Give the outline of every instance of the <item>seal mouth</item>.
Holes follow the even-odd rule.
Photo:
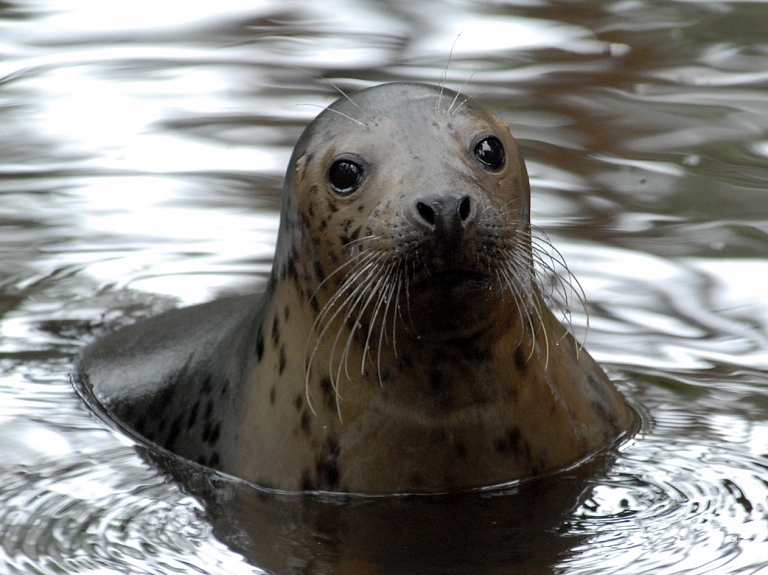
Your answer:
[[[406,301],[409,309],[407,327],[412,328],[419,337],[441,340],[469,337],[469,335],[485,331],[497,315],[499,300],[494,296],[499,294],[497,290],[488,291],[492,284],[488,275],[475,270],[457,269],[446,269],[422,275],[408,288]]]
[[[473,270],[455,269],[450,270],[445,270],[427,275],[422,281],[425,283],[437,283],[445,285],[478,284],[485,284],[487,280],[485,275]]]
[[[425,290],[460,294],[484,288],[488,286],[488,276],[475,270],[459,269],[448,269],[445,270],[425,272],[413,282],[412,286]]]

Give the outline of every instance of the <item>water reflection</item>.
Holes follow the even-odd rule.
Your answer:
[[[148,572],[260,573],[251,563],[288,572],[418,572],[739,573],[766,569],[768,486],[765,481],[767,329],[765,290],[767,143],[765,4],[741,2],[618,1],[471,3],[295,2],[135,3],[123,7],[93,0],[0,4],[0,446],[0,572]],[[96,421],[72,392],[67,380],[73,354],[99,333],[170,307],[252,289],[266,277],[273,249],[282,172],[299,131],[337,92],[315,72],[345,90],[394,79],[438,81],[446,71],[450,86],[465,89],[502,115],[520,142],[532,176],[534,222],[550,233],[590,298],[588,347],[646,414],[644,431],[600,463],[510,491],[435,499],[334,503],[269,495],[165,460],[180,482],[170,482],[142,463],[127,440]],[[583,336],[587,318],[575,309],[575,329]]]

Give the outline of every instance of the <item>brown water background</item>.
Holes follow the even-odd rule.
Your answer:
[[[768,8],[763,2],[638,0],[451,2],[222,0],[218,2],[45,0],[0,3],[0,573],[557,573],[580,574],[768,573]],[[590,319],[587,347],[645,416],[637,437],[583,469],[502,490],[454,497],[335,502],[268,495],[172,461],[147,464],[153,457],[95,419],[69,385],[72,358],[99,333],[168,308],[252,290],[266,279],[274,246],[282,175],[294,142],[306,124],[338,95],[331,82],[347,91],[394,79],[439,83],[444,73],[447,85],[478,98],[506,121],[521,145],[531,175],[533,222],[549,234],[588,294]],[[575,331],[583,336],[587,316],[574,308]]]

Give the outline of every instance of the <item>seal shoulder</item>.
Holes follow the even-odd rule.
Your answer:
[[[210,465],[205,444],[194,437],[196,428],[200,427],[200,435],[212,436],[213,423],[230,407],[227,397],[248,367],[238,359],[248,355],[238,349],[253,326],[258,323],[264,294],[225,298],[196,306],[168,311],[114,332],[88,346],[79,359],[74,375],[74,381],[80,392],[101,415],[132,435],[150,441],[186,457]],[[210,429],[205,433],[206,420]]]

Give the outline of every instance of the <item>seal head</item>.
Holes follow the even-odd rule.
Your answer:
[[[567,466],[612,443],[633,426],[633,415],[604,373],[546,307],[537,282],[535,262],[544,263],[544,248],[531,234],[529,182],[523,159],[505,123],[461,93],[425,84],[394,83],[370,88],[335,102],[312,122],[297,142],[285,179],[279,234],[272,274],[266,291],[254,298],[200,306],[124,330],[89,349],[78,372],[97,399],[125,426],[176,453],[259,484],[288,489],[366,492],[442,491],[499,483]],[[143,375],[127,385],[117,384],[112,363],[126,360]],[[152,413],[162,395],[162,414],[140,427],[126,406],[139,404]],[[151,331],[163,355],[136,343]]]

